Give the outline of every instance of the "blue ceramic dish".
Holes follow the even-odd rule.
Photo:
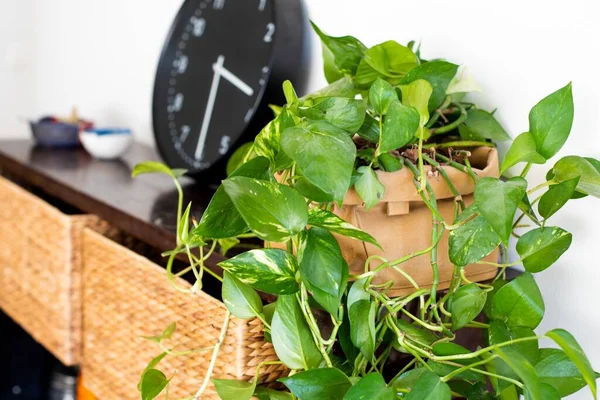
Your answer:
[[[55,148],[64,148],[75,147],[79,145],[79,139],[78,135],[79,131],[79,127],[77,124],[73,124],[49,122],[30,122],[32,133],[35,140],[40,146]]]
[[[129,135],[131,134],[131,130],[127,128],[90,128],[85,130],[85,133],[91,133],[95,134],[99,136],[110,135]]]

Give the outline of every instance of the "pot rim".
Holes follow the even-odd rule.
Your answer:
[[[418,201],[422,200],[413,183],[413,175],[407,167],[394,172],[376,171],[378,178],[385,188],[385,194],[379,203]],[[474,149],[469,158],[472,165],[484,165],[484,169],[472,167],[477,177],[499,177],[499,165],[497,148],[483,146]],[[465,173],[451,166],[446,165],[442,167],[460,194],[465,195],[473,193],[475,185],[471,178]],[[445,199],[455,197],[442,176],[438,174],[430,174],[432,166],[428,165],[424,167],[428,174],[427,179],[433,190],[437,199]],[[342,205],[360,205],[364,203],[353,186],[346,195]]]

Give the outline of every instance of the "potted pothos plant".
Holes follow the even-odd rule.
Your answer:
[[[266,246],[241,253],[218,264],[224,269],[222,299],[230,313],[242,319],[259,318],[264,324],[265,340],[272,342],[280,362],[289,368],[289,374],[278,379],[286,388],[280,391],[262,386],[258,379],[248,382],[213,379],[221,399],[409,399],[516,399],[547,400],[562,398],[587,386],[595,399],[597,374],[574,337],[563,328],[535,334],[544,314],[544,301],[532,275],[552,266],[569,247],[573,236],[549,219],[569,201],[585,196],[600,197],[600,161],[573,155],[551,162],[546,182],[535,186],[526,181],[531,164],[546,164],[557,154],[569,136],[573,119],[573,102],[570,84],[545,97],[530,110],[528,131],[515,138],[499,169],[493,142],[510,139],[492,114],[465,100],[464,94],[475,89],[471,81],[457,75],[458,66],[442,60],[424,61],[412,43],[406,46],[390,41],[368,48],[352,36],[330,37],[314,26],[324,45],[325,73],[331,85],[299,99],[289,82],[283,84],[287,105],[274,107],[275,117],[232,163],[230,175],[223,181],[199,222],[190,223],[189,212],[179,199],[178,247],[169,253],[169,266],[177,254],[187,252],[191,269],[204,271],[203,257],[195,257],[189,250],[210,245],[208,252],[253,235],[265,241]],[[139,382],[143,398],[154,398],[168,382],[153,360]],[[456,343],[457,333],[466,328],[481,330],[487,345],[469,349]],[[163,171],[177,180],[179,174],[156,162],[137,165],[134,174]],[[525,272],[510,282],[506,278],[506,267],[522,264]],[[519,260],[509,261],[505,249],[513,235]],[[257,290],[277,297],[273,303],[264,305]],[[559,348],[540,348],[539,340],[551,338]],[[395,230],[386,225],[386,217],[403,226]],[[523,166],[513,177],[508,168]],[[219,350],[218,342],[213,350],[213,366]],[[360,229],[374,221],[377,229]],[[201,397],[205,384],[192,399]]]

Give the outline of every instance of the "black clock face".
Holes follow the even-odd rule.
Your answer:
[[[257,111],[272,71],[273,47],[278,33],[272,0],[187,0],[178,15],[163,51],[156,78],[153,107],[155,136],[162,155],[172,167],[183,167],[195,172],[205,170],[231,152],[232,148],[247,129]]]

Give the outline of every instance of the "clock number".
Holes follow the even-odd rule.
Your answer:
[[[206,24],[206,20],[204,18],[200,18],[193,16],[190,21],[193,26],[193,35],[197,37],[199,37],[203,35],[205,28]]]
[[[173,112],[177,112],[181,110],[183,105],[184,96],[182,93],[178,93],[174,98],[172,103],[167,107],[167,111],[171,113]]]
[[[223,155],[227,153],[230,147],[230,143],[231,139],[229,136],[223,136],[220,141],[219,154]]]
[[[173,66],[178,70],[176,71],[180,74],[186,73],[185,72],[187,68],[189,60],[187,56],[183,55],[182,55],[174,61]]]
[[[224,6],[225,2],[225,0],[214,0],[213,7],[213,9],[222,10]]]
[[[191,130],[189,126],[187,125],[185,125],[181,127],[181,132],[180,141],[184,143]]]
[[[272,38],[275,31],[275,24],[271,23],[268,23],[266,27],[267,31],[263,39],[265,41],[264,42],[268,43],[272,42]]]
[[[260,0],[259,3],[259,11],[264,11],[266,4],[267,0]]]

